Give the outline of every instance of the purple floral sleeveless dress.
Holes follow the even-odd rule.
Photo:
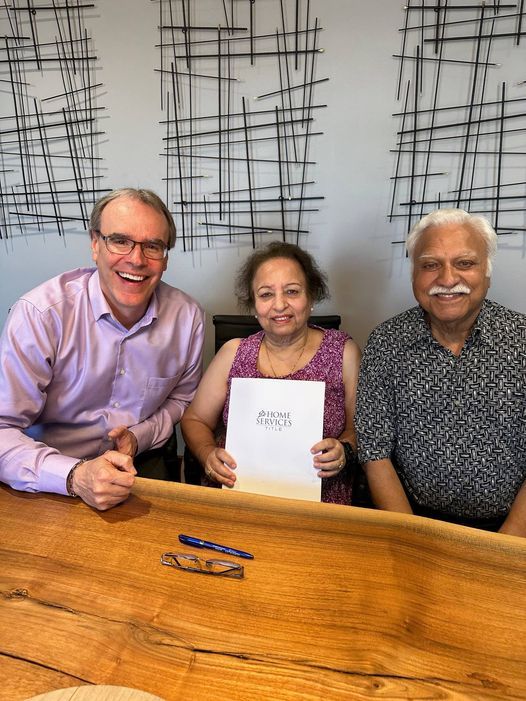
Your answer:
[[[323,438],[332,437],[337,438],[345,428],[345,394],[343,380],[343,356],[344,344],[349,337],[345,332],[332,329],[320,329],[324,335],[319,349],[307,365],[292,374],[280,379],[320,381],[326,382],[325,395],[323,433]],[[231,383],[232,378],[266,378],[257,368],[257,360],[264,333],[261,331],[251,336],[241,340],[229,373],[227,395],[223,413],[224,426],[227,426]],[[351,469],[344,468],[337,476],[322,479],[321,501],[342,504],[351,504],[352,479],[353,475]],[[221,442],[224,445],[224,436]]]

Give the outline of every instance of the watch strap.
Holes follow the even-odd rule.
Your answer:
[[[69,472],[66,481],[66,490],[69,496],[74,497],[78,497],[78,496],[73,489],[73,476],[76,469],[82,464],[87,461],[86,459],[82,459],[75,463]]]

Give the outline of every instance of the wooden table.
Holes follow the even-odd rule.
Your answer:
[[[139,480],[126,504],[100,514],[77,500],[54,495],[31,495],[0,487],[0,699],[14,701],[63,687],[95,684],[134,687],[169,700],[292,701],[322,699],[526,699],[526,540],[406,516],[338,506],[277,499],[150,480]],[[159,563],[164,551],[192,551],[177,543],[181,531],[254,552],[242,581],[178,571]]]

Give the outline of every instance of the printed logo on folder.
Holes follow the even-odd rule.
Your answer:
[[[264,410],[260,410],[256,420],[256,424],[265,428],[265,430],[280,431],[284,429],[292,427],[292,412],[288,411]]]

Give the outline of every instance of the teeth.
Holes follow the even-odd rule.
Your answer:
[[[144,280],[145,278],[144,276],[132,275],[134,274],[119,272],[119,276],[125,279],[128,279],[132,281],[137,281],[139,282]]]

